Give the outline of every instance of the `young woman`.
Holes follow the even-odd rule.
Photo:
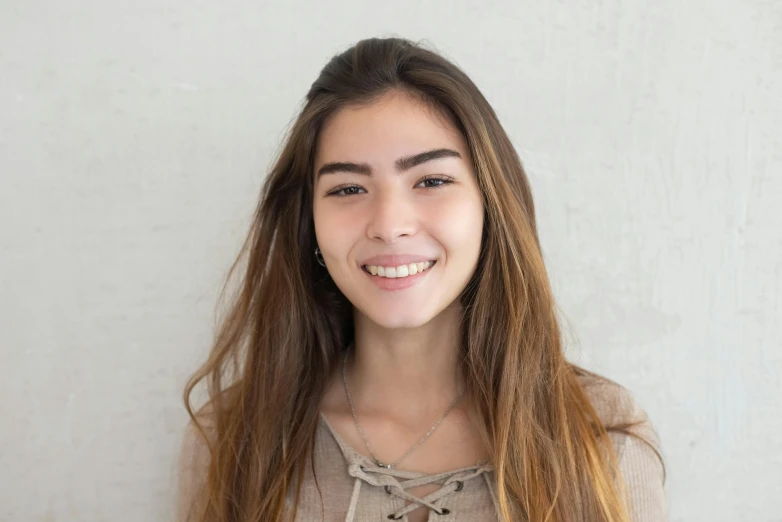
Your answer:
[[[242,276],[209,358],[186,386],[185,401],[193,422],[185,435],[180,468],[179,520],[211,522],[266,521],[569,521],[664,521],[663,465],[654,428],[628,391],[565,360],[550,287],[541,254],[530,187],[518,157],[489,103],[462,70],[435,53],[403,39],[368,39],[332,59],[311,87],[305,105],[265,183],[244,251],[230,272]],[[209,402],[195,413],[190,404],[191,392],[202,379],[209,383]]]

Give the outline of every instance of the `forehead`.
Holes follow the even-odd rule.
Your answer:
[[[358,106],[347,106],[340,109],[327,120],[318,138],[315,160],[315,167],[322,163],[334,161],[362,161],[378,164],[392,164],[398,158],[430,149],[445,147],[452,148],[460,152],[463,158],[467,158],[467,147],[463,137],[445,114],[409,94],[393,92],[385,95],[369,104]]]

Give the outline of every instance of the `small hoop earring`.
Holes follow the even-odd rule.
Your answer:
[[[315,252],[315,256],[318,263],[320,265],[323,267],[326,267],[326,265],[319,247],[316,247]]]

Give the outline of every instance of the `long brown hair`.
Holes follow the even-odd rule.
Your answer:
[[[504,521],[629,521],[616,459],[606,429],[626,430],[628,426],[604,427],[577,377],[588,373],[565,360],[550,284],[541,253],[530,186],[518,156],[489,103],[464,72],[437,53],[405,39],[366,39],[330,60],[308,92],[306,102],[266,180],[245,245],[229,273],[222,297],[236,274],[240,276],[221,321],[209,359],[190,379],[185,390],[185,404],[210,449],[211,456],[201,508],[194,519],[206,522],[283,521],[287,515],[285,498],[293,485],[296,499],[306,466],[311,463],[320,404],[327,381],[353,335],[351,305],[313,255],[316,246],[312,210],[314,153],[320,129],[331,115],[344,106],[368,103],[394,89],[412,94],[448,116],[467,141],[484,203],[486,216],[478,268],[461,296],[464,312],[461,330],[463,375],[481,420],[480,430],[495,467],[500,515]],[[194,388],[204,379],[208,384],[209,436],[203,416],[195,414],[190,402]]]

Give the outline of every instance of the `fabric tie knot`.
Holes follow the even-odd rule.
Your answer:
[[[362,482],[378,487],[383,487],[386,493],[406,500],[411,503],[396,512],[389,514],[388,518],[392,520],[400,520],[406,515],[420,507],[425,506],[439,515],[446,515],[451,511],[440,505],[440,501],[455,492],[462,490],[465,483],[493,469],[492,466],[482,463],[469,467],[452,470],[436,474],[422,476],[418,473],[378,466],[372,466],[358,460],[351,463],[348,468],[349,474],[355,478],[354,488],[348,512],[345,521],[350,522],[354,520],[360,490]],[[408,489],[435,483],[442,484],[439,489],[422,497],[418,497],[409,493]]]

